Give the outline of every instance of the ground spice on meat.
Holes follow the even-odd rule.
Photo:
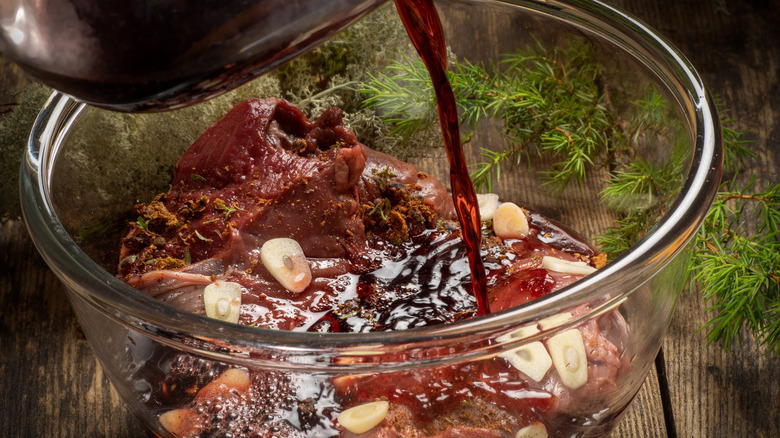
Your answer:
[[[136,209],[137,213],[145,220],[148,230],[160,233],[179,227],[184,222],[175,214],[170,212],[165,205],[165,194],[159,194],[153,201],[148,204],[137,204]]]
[[[275,329],[320,332],[358,332],[411,329],[475,317],[466,252],[450,195],[441,183],[412,165],[364,147],[342,123],[340,109],[330,109],[313,122],[286,101],[253,99],[241,104],[199,138],[179,161],[170,192],[137,207],[138,218],[124,239],[118,276],[151,296],[181,308],[204,314],[203,290],[216,281],[237,283],[241,288],[240,324]],[[182,409],[196,425],[183,436],[289,436],[351,436],[333,420],[343,409],[377,400],[390,401],[390,412],[370,437],[510,437],[527,424],[552,419],[572,407],[573,392],[563,386],[553,370],[540,381],[531,381],[506,359],[498,356],[479,361],[405,370],[391,373],[361,373],[334,378],[258,369],[247,372],[251,379],[250,388],[213,397],[208,389],[224,368],[203,369],[200,362],[168,357],[154,359],[169,371],[165,385],[150,398],[156,410]],[[484,222],[482,251],[488,280],[488,301],[492,312],[517,306],[571,284],[583,275],[548,271],[540,265],[543,257],[552,256],[600,267],[605,258],[575,234],[537,214],[528,212],[529,232],[524,238],[501,240]],[[260,261],[264,242],[281,237],[295,240],[300,245],[311,271],[311,282],[303,291],[291,294]],[[588,369],[593,377],[584,387],[610,392],[624,364],[618,350],[595,319],[579,327],[589,352]],[[608,312],[610,324],[611,333],[623,333],[619,314]]]
[[[410,192],[419,192],[420,188],[418,185],[407,185],[395,182],[381,181],[378,176],[377,182],[384,197],[362,205],[363,219],[367,232],[372,233],[381,238],[398,245],[410,239],[410,227],[417,226],[429,229],[434,227],[438,219],[436,212],[421,196],[413,196]]]

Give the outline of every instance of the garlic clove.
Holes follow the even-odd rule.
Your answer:
[[[242,288],[240,284],[233,282],[220,281],[207,285],[203,292],[203,298],[205,310],[208,317],[228,322],[237,323],[239,319],[240,309],[242,298],[241,294]]]
[[[493,217],[493,229],[497,236],[503,239],[518,239],[523,238],[528,234],[529,230],[528,220],[524,211],[514,203],[503,203],[497,207]]]
[[[545,426],[540,422],[535,422],[531,424],[520,429],[515,436],[515,438],[547,438],[548,434]]]
[[[177,436],[188,436],[196,431],[197,414],[193,410],[185,408],[178,409],[175,409],[165,412],[158,417],[159,421],[165,430]]]
[[[552,360],[544,346],[541,342],[533,342],[528,344],[501,354],[499,355],[508,361],[516,368],[530,378],[537,382],[542,380],[552,365]]]
[[[232,368],[225,371],[216,378],[204,386],[197,392],[196,397],[202,400],[214,399],[220,397],[232,397],[232,393],[236,391],[241,392],[245,392],[249,389],[251,382],[251,378],[247,370],[239,368]]]
[[[377,401],[360,405],[347,409],[338,415],[338,422],[346,429],[355,434],[363,434],[382,422],[386,416],[389,408],[389,403],[386,401]]]
[[[303,291],[308,287],[312,280],[312,274],[307,260],[300,245],[294,239],[286,238],[276,238],[267,241],[262,247],[261,252],[261,259],[265,267],[271,274],[284,288],[293,293],[299,293]]]
[[[371,373],[361,373],[357,374],[349,374],[337,376],[331,379],[333,386],[337,391],[339,393],[347,393],[357,389],[362,380],[372,375]]]
[[[596,271],[596,269],[583,261],[571,261],[549,256],[544,256],[542,259],[542,265],[546,270],[568,274],[576,274],[587,275]]]
[[[570,312],[564,312],[555,314],[538,321],[539,328],[544,331],[552,329],[560,326],[571,320],[573,316]]]
[[[244,392],[249,389],[251,382],[249,373],[247,370],[239,368],[232,368],[225,371],[218,377],[217,381],[222,384],[239,391]]]
[[[580,332],[576,329],[571,329],[558,334],[547,340],[547,344],[553,364],[559,375],[563,384],[572,389],[577,389],[586,383],[588,378],[588,366],[584,343]]]
[[[496,341],[503,342],[507,342],[512,340],[523,339],[528,338],[540,332],[537,324],[531,324],[514,329],[513,331],[498,337]]]
[[[476,194],[481,220],[485,221],[493,219],[495,212],[499,205],[499,198],[497,194],[489,193],[485,194]]]

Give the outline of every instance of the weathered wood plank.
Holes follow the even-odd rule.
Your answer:
[[[0,436],[126,437],[143,435],[138,425],[119,402],[77,329],[60,284],[36,253],[19,221],[0,227],[0,377],[0,391],[5,409],[0,410]],[[762,157],[756,165],[759,183],[779,182],[780,158],[780,91],[777,74],[780,69],[780,10],[776,2],[674,1],[612,0],[660,30],[690,58],[712,91],[721,96],[740,128],[751,130]],[[689,437],[775,436],[780,428],[780,360],[765,356],[755,342],[745,337],[743,346],[724,353],[719,346],[707,346],[705,333],[695,331],[710,317],[697,293],[683,295],[664,346],[671,404],[678,436]],[[654,437],[666,435],[655,375],[651,375],[614,436]],[[12,103],[15,90],[21,89],[26,80],[18,71],[0,58],[0,104]]]
[[[630,437],[645,438],[663,438],[667,437],[662,403],[659,387],[659,383],[656,368],[652,366],[650,374],[632,403],[628,408],[623,419],[620,422],[612,434],[612,436],[626,438]]]
[[[141,430],[134,419],[119,401],[118,396],[108,382],[79,329],[61,284],[36,252],[21,221],[12,221],[0,226],[0,310],[0,328],[0,395],[4,408],[0,410],[0,437],[120,437],[141,436]]]
[[[120,437],[142,436],[141,428],[123,405],[102,371],[78,326],[61,284],[36,251],[21,220],[11,220],[0,225],[0,331],[0,399],[4,408],[0,410],[0,437]],[[15,65],[0,56],[0,111],[9,110],[18,102],[19,94],[30,81]],[[2,145],[4,153],[21,153],[21,145]],[[2,206],[0,213],[16,212],[19,208]],[[16,179],[19,171],[15,170],[2,177]],[[2,187],[12,186],[17,193],[19,186],[3,181]]]
[[[651,2],[635,0],[611,1],[624,8],[656,28],[682,50],[696,68],[712,93],[721,97],[724,107],[730,110],[729,117],[736,120],[735,128],[749,130],[761,157],[753,165],[757,178],[757,188],[780,181],[780,93],[778,73],[780,66],[780,2],[758,1],[737,2],[688,0],[684,1],[666,0]],[[708,312],[699,291],[682,296],[664,345],[670,398],[677,434],[682,437],[724,437],[747,436],[763,437],[778,436],[780,428],[780,359],[767,355],[749,336],[743,335],[743,344],[724,352],[721,345],[707,345],[706,333],[699,330],[713,314]]]

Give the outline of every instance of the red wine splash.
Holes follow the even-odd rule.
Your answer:
[[[467,165],[460,140],[458,112],[454,94],[446,73],[447,67],[446,47],[441,23],[432,0],[395,0],[397,10],[414,45],[426,66],[430,74],[437,101],[439,119],[450,166],[450,180],[455,208],[462,227],[463,239],[467,249],[472,279],[473,293],[477,301],[478,308],[477,315],[483,315],[489,313],[486,288],[486,276],[480,253],[481,245],[481,223],[475,191],[470,179]]]

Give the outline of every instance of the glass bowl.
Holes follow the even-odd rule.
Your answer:
[[[333,40],[306,57],[232,93],[194,107],[164,113],[137,115],[109,113],[54,92],[35,123],[22,169],[21,195],[25,220],[40,253],[63,282],[84,333],[118,393],[151,434],[159,436],[356,436],[342,427],[336,417],[349,406],[372,400],[389,401],[392,417],[360,436],[545,436],[608,436],[641,386],[653,362],[685,281],[691,242],[717,190],[721,172],[721,137],[715,106],[691,65],[676,49],[636,19],[602,3],[587,1],[496,1],[460,0],[437,3],[452,56],[459,65],[501,65],[502,55],[521,49],[535,53],[529,65],[574,76],[573,64],[593,61],[602,67],[590,79],[601,109],[614,117],[601,160],[586,166],[589,176],[564,188],[550,184],[561,155],[544,154],[545,140],[529,141],[531,150],[513,163],[506,163],[490,188],[501,196],[578,231],[585,238],[614,248],[609,263],[592,274],[542,298],[496,313],[446,324],[395,331],[363,333],[319,333],[271,330],[224,322],[179,309],[135,290],[116,277],[121,242],[136,203],[146,202],[169,187],[174,162],[201,133],[236,103],[250,96],[283,96],[314,114],[330,102],[358,113],[365,110],[354,85],[321,85],[327,92],[301,86],[303,76],[320,77],[326,66],[337,65],[338,75],[371,73],[380,80],[394,61],[413,62],[402,31],[387,6],[379,9]],[[405,158],[444,182],[449,171],[441,148],[406,148],[371,137],[388,133],[356,117],[347,119],[361,140]],[[510,364],[552,351],[554,343],[573,334],[583,338],[588,380],[577,385],[564,382],[565,367],[577,369],[578,352],[567,348],[541,376]],[[466,155],[473,164],[509,146],[502,122],[486,118],[467,132]],[[609,189],[643,168],[661,171],[664,183],[615,192]],[[638,217],[643,218],[626,239],[598,239]],[[425,142],[438,141],[434,124],[415,136]],[[587,57],[576,51],[572,47],[587,47]],[[193,429],[194,417],[206,422]],[[579,87],[567,95],[587,92]]]

